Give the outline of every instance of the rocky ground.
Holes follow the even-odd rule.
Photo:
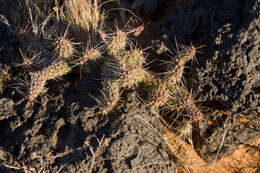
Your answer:
[[[182,163],[176,158],[169,145],[177,144],[169,142],[169,133],[158,112],[143,103],[135,90],[129,89],[122,94],[122,100],[117,107],[116,111],[106,116],[97,114],[97,101],[92,96],[99,96],[102,84],[95,74],[90,74],[82,78],[74,73],[63,76],[61,80],[55,80],[47,83],[48,89],[39,103],[28,104],[22,95],[18,93],[13,84],[23,75],[15,66],[21,61],[19,49],[23,43],[21,35],[11,23],[12,19],[6,10],[2,5],[0,20],[0,67],[1,71],[0,88],[0,172],[177,172]],[[205,164],[214,163],[232,154],[241,146],[246,147],[246,150],[257,154],[253,157],[259,159],[252,162],[250,171],[257,173],[260,169],[260,144],[255,142],[260,138],[260,18],[260,0],[236,0],[189,0],[172,2],[155,0],[151,1],[125,1],[124,5],[145,19],[143,32],[140,37],[143,48],[152,47],[148,52],[148,61],[153,61],[149,67],[151,71],[164,71],[163,67],[154,62],[170,59],[167,48],[177,53],[176,44],[188,45],[192,42],[196,46],[201,47],[197,55],[197,62],[189,63],[185,69],[184,75],[188,88],[194,91],[199,106],[205,114],[204,118],[197,123],[192,124],[192,141],[186,141],[189,148],[191,143],[196,154]],[[229,172],[237,172],[237,168],[227,170]],[[6,83],[1,81],[12,81]]]

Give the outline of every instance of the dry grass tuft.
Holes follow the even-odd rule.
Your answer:
[[[185,160],[188,160],[188,157],[186,143],[177,136],[171,132],[168,128],[169,127],[163,126],[163,128],[165,132],[166,137],[166,141],[168,145],[170,150],[179,161],[186,166],[185,164]]]
[[[259,173],[260,153],[256,146],[259,146],[260,140],[258,139],[249,142],[245,145],[240,145],[233,153],[228,156],[221,158],[219,161],[211,163],[206,163],[191,146],[177,136],[172,133],[167,127],[164,127],[166,141],[169,147],[170,151],[175,154],[181,163],[175,171],[178,173],[202,173],[206,172],[219,173],[238,173],[236,172],[245,173]]]
[[[103,13],[101,9],[101,5],[99,4],[99,0],[66,0],[65,2],[65,6],[67,10],[67,15],[66,12],[64,16],[68,22],[74,24],[79,32],[79,33],[92,35],[94,33],[98,34],[98,31],[102,30],[104,25],[105,18],[105,14]]]

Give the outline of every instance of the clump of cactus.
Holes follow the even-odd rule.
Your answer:
[[[149,100],[150,105],[156,109],[165,109],[166,105],[172,104],[173,103],[169,103],[172,97],[171,98],[172,93],[177,91],[177,89],[182,87],[182,80],[185,67],[185,65],[188,61],[192,60],[196,60],[196,47],[191,44],[191,45],[192,46],[188,47],[181,46],[182,49],[170,60],[166,63],[167,72],[166,72],[161,75],[155,75],[152,80],[146,82],[147,92],[148,92]],[[138,63],[138,60],[133,61]],[[148,88],[147,86],[148,84],[149,86]]]
[[[202,110],[197,106],[197,102],[195,98],[194,94],[192,91],[188,91],[183,85],[182,87],[180,87],[176,90],[171,92],[170,95],[169,99],[167,103],[167,110],[172,111],[174,111],[178,113],[181,113],[185,116],[189,118],[189,120],[193,121],[197,121],[203,119],[204,115],[202,112]]]
[[[154,75],[144,67],[146,59],[144,51],[136,47],[129,37],[134,30],[127,32],[117,26],[112,34],[106,34],[104,27],[106,23],[105,13],[102,9],[102,6],[98,0],[74,0],[72,1],[66,0],[64,4],[64,8],[60,8],[56,13],[57,21],[67,28],[62,36],[58,37],[54,36],[55,40],[51,40],[55,46],[54,50],[50,50],[46,47],[44,50],[55,53],[52,54],[53,59],[49,60],[40,68],[35,68],[34,72],[31,76],[31,80],[28,85],[27,90],[27,96],[29,101],[34,101],[43,90],[46,82],[58,78],[71,72],[73,68],[78,66],[86,69],[90,66],[100,70],[100,75],[104,86],[102,98],[98,98],[100,107],[100,113],[106,115],[113,111],[116,106],[122,92],[131,89],[141,89],[147,93],[147,100],[152,107],[159,110],[163,109],[176,108],[175,112],[181,112],[177,109],[186,109],[185,106],[197,114],[199,118],[201,114],[196,107],[195,102],[191,102],[192,95],[188,95],[186,101],[177,94],[178,88],[182,88],[182,81],[185,65],[190,61],[196,61],[196,55],[198,48],[191,44],[188,46],[178,45],[178,51],[174,57],[166,63],[167,72],[163,74]],[[40,62],[43,54],[40,52],[34,55]],[[29,59],[32,64],[37,67],[40,63],[33,63],[33,59]],[[60,33],[57,27],[55,33]],[[69,22],[71,27],[66,27]]]
[[[106,49],[107,55],[106,53],[106,58],[101,70],[102,72],[101,74],[103,79],[107,81],[107,85],[119,85],[115,88],[118,88],[120,93],[128,89],[138,87],[139,84],[147,80],[151,75],[143,66],[145,61],[144,52],[140,49],[132,47],[134,46],[129,46],[127,34],[123,30],[117,29],[115,33],[111,38],[109,43],[107,43]],[[116,106],[116,104],[111,104],[102,109],[108,110],[112,110],[110,106]],[[113,88],[116,86],[112,86],[108,88]],[[117,100],[116,98],[112,100]],[[107,113],[109,112],[104,111]]]
[[[181,46],[181,50],[180,50],[175,58],[177,61],[176,65],[174,67],[170,62],[168,67],[170,71],[163,77],[169,82],[164,82],[160,85],[165,86],[165,87],[168,92],[167,99],[165,99],[165,101],[164,105],[161,105],[162,109],[167,111],[167,113],[172,112],[172,117],[174,117],[172,121],[170,127],[174,122],[174,121],[178,119],[180,116],[183,120],[188,118],[187,122],[198,121],[202,119],[203,119],[204,115],[198,105],[193,92],[188,90],[186,87],[184,82],[182,82],[182,78],[184,71],[185,66],[187,62],[192,61],[197,61],[196,58],[196,53],[198,53],[198,49],[201,47],[196,47],[192,44],[189,46]]]
[[[165,80],[167,80],[168,84],[173,86],[181,82],[183,76],[185,65],[187,62],[192,61],[196,61],[196,53],[198,48],[197,48],[192,44],[189,46],[180,46],[181,50],[177,49],[179,50],[176,55],[170,60],[172,61],[167,62],[166,61],[168,70],[165,75]]]

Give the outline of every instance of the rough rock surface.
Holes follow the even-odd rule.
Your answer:
[[[19,171],[24,169],[22,163],[25,163],[27,169],[33,171],[47,171],[51,169],[56,172],[60,170],[63,172],[125,172],[173,172],[176,167],[173,157],[168,153],[162,128],[162,124],[156,112],[147,109],[138,99],[134,92],[128,96],[126,105],[122,104],[115,113],[105,116],[96,116],[95,101],[89,94],[96,97],[99,95],[100,83],[94,80],[86,78],[82,78],[80,82],[73,86],[67,83],[54,83],[48,92],[54,99],[48,100],[43,97],[41,105],[37,103],[30,105],[25,102],[21,103],[17,100],[13,101],[7,98],[8,93],[12,95],[12,89],[8,90],[1,96],[0,103],[0,128],[1,132],[0,141],[0,171],[5,172],[11,172],[5,167],[1,166],[1,162],[7,165],[15,166]],[[57,93],[57,90],[61,90],[63,94]]]

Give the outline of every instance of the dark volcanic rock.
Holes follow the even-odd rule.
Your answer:
[[[146,110],[145,106],[142,106],[140,102],[137,100],[134,94],[130,97],[128,107],[126,110],[127,114],[122,114],[119,121],[117,121],[120,128],[119,129],[121,137],[112,144],[107,153],[107,158],[120,158],[122,159],[117,159],[110,162],[113,172],[123,173],[126,172],[174,172],[174,169],[176,166],[166,150],[166,142],[164,139],[164,133],[162,129],[162,124],[160,121],[158,114],[152,111]]]
[[[81,118],[86,134],[89,134],[86,139],[87,143],[97,151],[99,147],[101,148],[100,153],[96,152],[96,162],[99,164],[95,164],[94,169],[97,172],[115,172],[119,173],[132,172],[174,172],[176,166],[174,161],[167,151],[166,141],[164,139],[164,133],[162,129],[162,124],[158,116],[155,112],[149,110],[139,102],[134,93],[128,97],[127,102],[130,103],[122,107],[123,112],[119,111],[109,115],[108,117],[96,117],[90,114],[86,114]],[[90,153],[87,164],[89,168],[93,158]],[[99,145],[97,139],[100,141],[104,141],[105,146]],[[73,166],[69,167],[77,172]]]

